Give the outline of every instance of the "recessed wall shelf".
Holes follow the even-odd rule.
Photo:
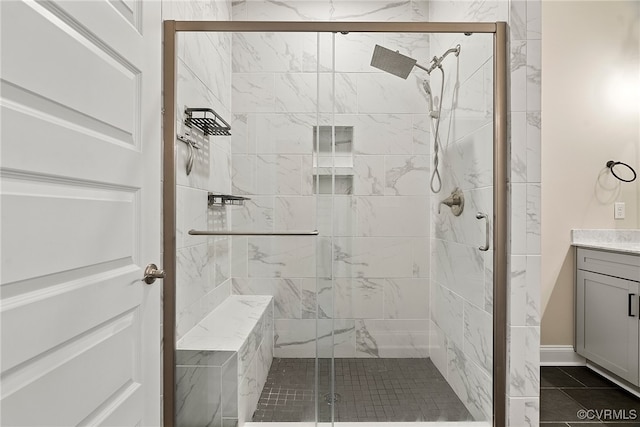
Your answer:
[[[208,207],[217,206],[223,206],[228,205],[243,206],[246,200],[251,200],[250,198],[242,197],[243,196],[225,195],[208,193]]]
[[[212,109],[208,108],[185,108],[185,125],[189,127],[195,127],[201,130],[206,135],[223,136],[227,136],[231,135],[230,130],[230,125]]]

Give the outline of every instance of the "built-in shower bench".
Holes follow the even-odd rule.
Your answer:
[[[239,427],[246,421],[250,421],[255,410],[273,358],[273,296],[231,295],[207,316],[182,337],[177,343],[176,362],[176,401],[178,425],[208,425],[213,420],[222,420],[224,426],[233,426],[236,419]]]

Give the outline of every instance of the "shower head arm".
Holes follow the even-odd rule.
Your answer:
[[[432,68],[428,68],[417,63],[415,63],[414,66],[421,69],[425,71],[429,74],[432,70]]]

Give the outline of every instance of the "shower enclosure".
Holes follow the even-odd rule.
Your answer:
[[[506,274],[506,25],[502,23],[184,22],[166,21],[164,45],[164,269],[164,419],[166,425],[240,425],[289,422],[305,423],[479,421],[498,426],[505,425]]]

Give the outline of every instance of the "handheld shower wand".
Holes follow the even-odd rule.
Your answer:
[[[435,127],[433,121],[431,123],[434,135],[434,146],[433,159],[434,167],[430,182],[431,189],[434,193],[438,193],[442,187],[442,182],[438,168],[439,160],[438,156],[439,146],[439,136],[440,114],[442,107],[442,102],[445,79],[444,71],[442,67],[442,63],[447,56],[453,53],[457,58],[460,53],[461,47],[458,43],[456,47],[448,49],[441,57],[434,56],[431,62],[433,64],[428,68],[417,63],[417,60],[378,45],[375,46],[371,62],[371,66],[407,80],[407,78],[415,66],[425,71],[430,75],[433,70],[438,69],[442,72],[442,82],[439,100],[436,96],[436,104],[438,104],[438,109],[434,111],[434,104],[432,92],[429,82],[426,80],[423,81],[423,88],[428,97],[429,105],[429,117],[435,120]]]

